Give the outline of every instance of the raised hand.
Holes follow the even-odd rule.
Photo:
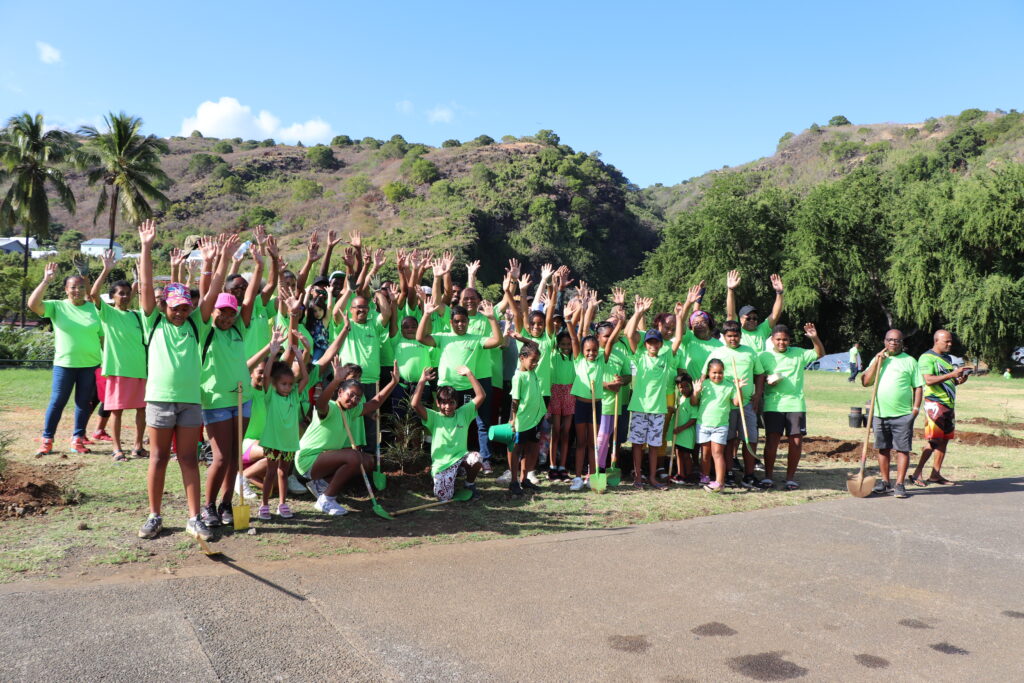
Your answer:
[[[480,304],[478,309],[480,313],[486,317],[490,317],[493,315],[494,307],[491,302],[486,300],[482,300]]]
[[[55,276],[57,272],[57,263],[51,262],[46,264],[45,269],[44,267],[43,281],[48,282],[52,281]]]
[[[340,375],[343,364],[340,358],[336,354],[331,361],[331,369],[333,377],[337,377]]]
[[[387,258],[385,250],[383,248],[379,248],[374,251],[373,257],[373,266],[375,270],[379,270],[386,262]]]
[[[565,306],[564,314],[567,319],[570,318],[580,310],[581,306],[581,302],[579,298],[574,298],[568,302]]]
[[[549,280],[554,273],[554,269],[553,264],[547,263],[542,265],[541,270],[541,280],[545,281]]]
[[[362,246],[362,238],[361,233],[357,230],[353,230],[350,234],[349,243],[353,248],[358,249]]]
[[[322,256],[320,251],[319,236],[318,231],[313,231],[310,236],[307,248],[307,259],[312,263],[318,261]]]
[[[770,279],[771,285],[774,291],[778,294],[782,294],[784,290],[783,283],[780,276],[777,274],[771,274]]]
[[[276,238],[273,236],[267,236],[265,243],[266,253],[270,258],[277,259],[279,255],[279,250],[277,244]]]
[[[683,303],[677,301],[674,307],[674,313],[677,318],[683,315],[686,309]]]
[[[512,289],[514,282],[515,282],[510,273],[506,271],[506,273],[503,277],[502,287],[502,291],[512,293]]]
[[[463,365],[456,369],[457,374],[464,376],[469,376],[471,373],[470,369],[467,366]]]
[[[355,248],[351,247],[346,247],[343,254],[342,258],[350,273],[354,271],[357,263],[357,253]]]
[[[519,279],[521,271],[521,265],[518,259],[513,258],[509,260],[509,267],[508,269],[510,273],[515,279]]]
[[[440,278],[449,273],[450,271],[450,263],[444,256],[433,260],[431,263],[434,278]]]
[[[329,247],[333,248],[343,241],[343,237],[332,229],[328,229],[326,239]]]
[[[612,291],[613,301],[614,304],[624,306],[626,299],[626,292],[623,288],[619,287],[613,287]]]
[[[428,316],[433,314],[437,312],[440,308],[439,306],[434,304],[430,299],[426,299],[423,303],[423,308],[424,316]]]
[[[239,235],[236,233],[230,233],[222,236],[220,250],[222,255],[230,255],[231,259],[235,260],[235,255],[238,249]],[[236,260],[236,262],[241,262],[241,257]]]
[[[697,302],[700,296],[700,292],[705,286],[705,281],[702,280],[699,284],[691,287],[688,291],[686,299],[687,308]]]
[[[208,262],[216,259],[219,252],[217,241],[213,238],[204,236],[200,238],[198,245],[203,260]]]
[[[806,336],[811,339],[815,339],[818,335],[816,329],[815,324],[810,322],[805,324],[803,328]]]
[[[155,241],[156,225],[155,221],[152,219],[148,219],[139,224],[138,230],[141,244],[152,246]]]
[[[703,377],[698,377],[693,383],[693,390],[695,394],[699,393],[701,390],[703,385],[704,379]]]
[[[730,270],[727,275],[727,287],[729,290],[733,290],[740,285],[741,279],[739,270]]]
[[[271,349],[271,355],[274,355],[275,351],[280,349],[288,331],[283,326],[275,326],[272,332],[272,335],[270,343]]]
[[[467,274],[471,277],[477,273],[481,266],[481,260],[476,260],[474,261],[468,262],[466,266],[467,270]]]
[[[524,294],[532,283],[532,279],[529,274],[525,274],[520,277],[518,281],[520,292]]]
[[[433,367],[425,367],[421,375],[421,381],[427,382],[431,382],[437,380],[437,369]]]
[[[250,248],[250,253],[254,262],[262,266],[264,261],[263,256],[264,250],[265,248],[263,243],[258,240],[252,244]]]

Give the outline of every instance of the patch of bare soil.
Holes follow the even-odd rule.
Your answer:
[[[1005,448],[1024,448],[1024,439],[1011,436],[1002,436],[988,433],[968,432],[957,430],[955,442],[966,445]],[[915,430],[915,437],[924,440],[924,434],[923,430]]]
[[[859,451],[860,445],[856,442],[836,439],[831,437],[809,437],[803,438],[803,460],[813,462],[859,462]],[[779,451],[780,457],[784,458],[786,451],[785,440],[780,444]]]
[[[958,419],[957,422],[964,424],[977,424],[999,429],[1013,429],[1024,430],[1024,422],[1002,422],[983,417],[976,418]]]
[[[0,476],[0,518],[44,514],[51,508],[64,506],[70,502],[63,487],[51,478],[48,471],[19,462],[8,462]]]

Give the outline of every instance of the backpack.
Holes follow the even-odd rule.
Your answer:
[[[148,355],[148,350],[157,329],[165,317],[165,316],[161,314],[157,318],[150,332],[148,339],[144,343]],[[186,319],[193,331],[193,335],[197,342],[199,341],[198,329],[194,321],[190,317]],[[207,342],[207,348],[209,344],[209,339]]]

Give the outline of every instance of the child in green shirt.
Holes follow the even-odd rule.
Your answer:
[[[454,370],[458,375],[468,380],[474,392],[473,400],[458,407],[457,402],[458,393],[452,386],[443,386],[438,389],[435,400],[437,411],[428,409],[423,404],[424,388],[428,382],[437,381],[437,372],[435,368],[425,368],[414,392],[411,404],[431,436],[431,470],[434,480],[434,492],[440,501],[450,501],[454,494],[456,478],[460,465],[465,464],[466,470],[465,487],[471,491],[473,499],[478,497],[475,480],[482,467],[482,460],[478,452],[467,452],[468,431],[475,422],[476,414],[486,397],[482,386],[467,366],[463,365]]]
[[[262,504],[258,511],[258,519],[267,520],[271,518],[269,503],[276,481],[279,499],[277,514],[283,518],[292,518],[293,514],[286,502],[288,477],[295,452],[299,450],[299,430],[300,396],[305,389],[308,377],[301,349],[293,348],[299,370],[299,378],[287,363],[275,360],[280,349],[280,340],[275,336],[264,366],[264,376],[269,379],[264,388],[264,398],[266,410],[265,424],[260,440],[267,462],[267,469],[262,496]]]
[[[552,455],[550,459],[549,480],[563,481],[569,479],[566,468],[572,419],[575,411],[575,398],[571,393],[572,383],[575,378],[575,373],[571,339],[568,331],[563,331],[556,337],[556,347],[552,355],[552,375],[551,394],[548,406],[552,421]]]
[[[699,408],[697,416],[697,443],[702,444],[702,474],[701,481],[706,491],[720,494],[724,486],[727,469],[725,451],[729,422],[729,413],[733,406],[738,406],[740,401],[736,387],[741,388],[747,384],[744,377],[737,378],[735,387],[724,381],[725,367],[721,359],[711,358],[707,365],[707,374],[695,383],[690,400],[691,405]],[[710,481],[710,468],[713,460],[716,478],[714,482]]]
[[[534,342],[526,341],[521,344],[518,356],[519,366],[512,382],[511,395],[512,402],[510,423],[515,428],[515,446],[508,452],[509,468],[512,475],[508,491],[513,495],[522,495],[524,488],[535,490],[540,489],[526,477],[536,467],[539,450],[539,426],[545,413],[541,380],[537,371],[541,356],[540,348]]]
[[[695,469],[694,455],[696,432],[696,410],[689,401],[694,391],[692,379],[686,371],[678,371],[675,381],[677,397],[676,410],[673,422],[673,429],[675,453],[677,460],[677,473],[669,479],[674,484],[684,485],[690,483],[690,478]]]

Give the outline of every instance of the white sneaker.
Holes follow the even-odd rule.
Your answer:
[[[306,482],[306,489],[317,499],[324,494],[328,486],[328,482],[323,479],[312,479]]]
[[[571,491],[578,491],[582,489],[584,484],[582,477],[574,477],[571,482],[569,489]]]
[[[237,491],[238,485],[238,480],[242,479],[242,485],[243,497],[248,500],[253,500],[259,497],[257,493],[251,487],[248,481],[240,474],[236,476],[236,483],[235,488]]]
[[[534,471],[527,472],[527,480],[531,483],[535,485],[539,485],[539,479]]]
[[[497,478],[497,483],[502,485],[506,485],[510,483],[512,478],[511,471],[507,469],[502,475]]]
[[[341,516],[347,514],[348,510],[343,506],[339,504],[336,500],[331,500],[321,493],[314,505],[315,510],[332,516]]]
[[[293,495],[300,495],[306,493],[306,487],[301,483],[298,480],[294,474],[290,474],[287,481],[288,492]]]

